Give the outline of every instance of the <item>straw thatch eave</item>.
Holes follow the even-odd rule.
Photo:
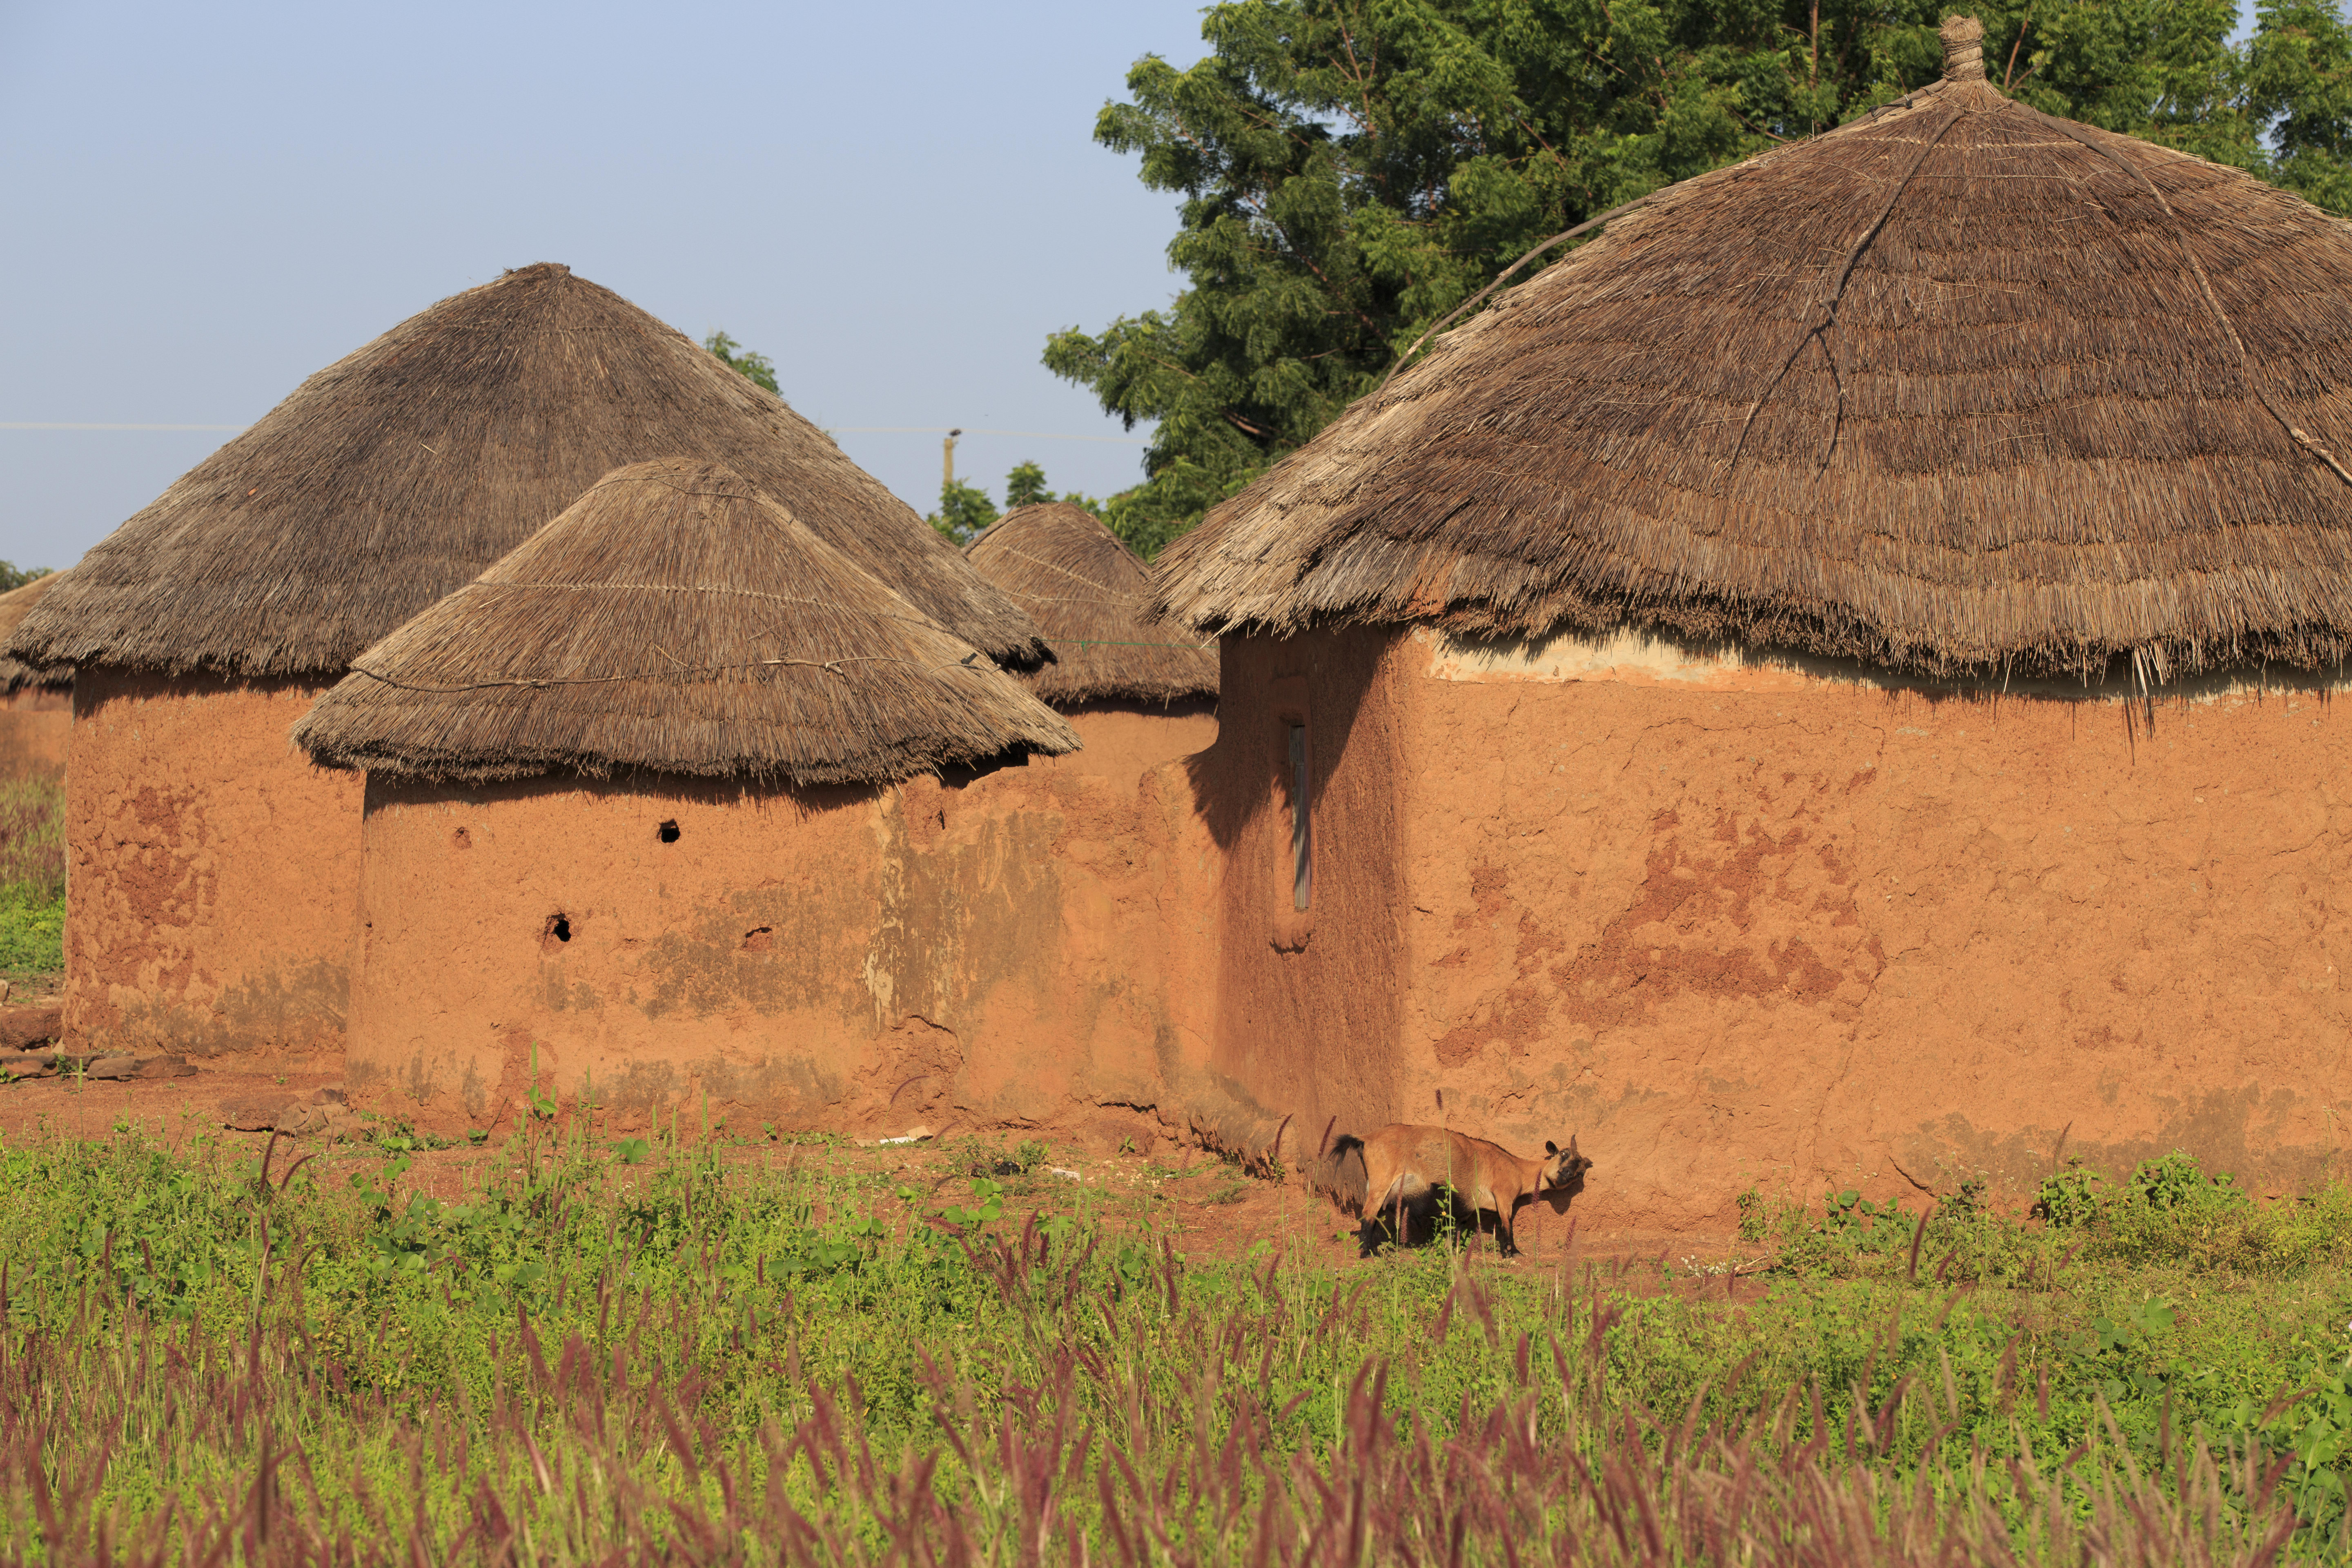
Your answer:
[[[851,559],[982,652],[1015,664],[1043,658],[1034,628],[907,507],[785,404],[627,300],[555,265],[541,263],[441,301],[311,377],[257,424],[226,443],[84,557],[68,587],[25,619],[9,650],[37,664],[88,664],[248,676],[340,675],[358,652],[477,576],[617,465],[686,452],[730,464]]]
[[[817,784],[880,783],[1029,751],[1065,752],[1078,743],[1067,726],[1019,683],[822,541],[758,488],[721,465],[681,458],[618,468],[489,571],[361,654],[350,674],[314,703],[293,734],[319,763],[431,779],[478,782],[569,771],[598,777],[620,769]]]
[[[1407,622],[1513,637],[1634,626],[1840,657],[1927,674],[2096,673],[2125,658],[2147,679],[2266,660],[2313,668],[2352,655],[2352,227],[2237,170],[2038,113],[1979,80],[1948,79],[1874,116],[1664,191],[1470,321],[1171,548],[1155,580],[1162,612],[1202,631],[1286,634],[1317,626]]]
[[[1214,647],[1159,619],[1151,610],[1150,569],[1093,514],[1067,501],[1019,507],[992,525],[966,547],[967,557],[978,572],[1023,609],[1039,627],[1055,658],[1025,677],[1039,698],[1057,706],[1120,701],[1167,704],[1216,696],[1219,672]]]
[[[37,668],[17,658],[0,656],[0,695],[13,695],[28,688],[56,690],[70,689],[73,673],[70,666]],[[63,572],[52,572],[0,595],[0,647],[4,646],[28,612],[68,575]]]

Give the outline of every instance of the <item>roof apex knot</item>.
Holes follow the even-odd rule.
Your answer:
[[[1955,15],[1948,17],[1941,24],[1940,36],[1945,56],[1944,79],[1950,81],[1972,81],[1985,79],[1981,43],[1985,30],[1979,18]]]

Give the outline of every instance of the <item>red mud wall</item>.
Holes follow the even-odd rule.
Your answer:
[[[1058,757],[1034,755],[1027,760],[1029,767],[1108,776],[1131,784],[1152,767],[1208,749],[1218,736],[1215,701],[1195,700],[1160,707],[1102,702],[1058,708],[1084,742],[1080,751]]]
[[[1335,1108],[1360,1121],[1436,1120],[1433,1090],[1444,1087],[1451,1121],[1525,1150],[1575,1131],[1600,1165],[1580,1206],[1589,1232],[1664,1237],[1730,1232],[1736,1194],[1752,1184],[1814,1199],[1826,1184],[1884,1194],[1946,1192],[1979,1174],[2011,1201],[2031,1192],[2060,1147],[2114,1171],[2179,1147],[2272,1191],[2338,1172],[2352,1102],[2342,1068],[2352,1026],[2344,978],[2352,954],[2352,724],[2314,691],[2209,689],[2147,710],[2050,691],[2003,698],[1872,684],[1850,668],[1745,664],[1636,640],[1478,650],[1417,631],[1386,643],[1362,707],[1379,715],[1375,746],[1410,759],[1385,834],[1327,837],[1328,853],[1379,858],[1362,878],[1396,877],[1400,936],[1368,909],[1362,944],[1397,952],[1394,1068],[1348,1091],[1317,1063],[1365,1049],[1366,1030],[1332,1027],[1368,975],[1298,963],[1278,972],[1283,992],[1221,1040],[1267,1101]],[[1227,654],[1227,734],[1245,702],[1236,666],[1342,654],[1348,639],[1318,636]]]
[[[1214,938],[1205,882],[1215,875],[1181,770],[1130,783],[1013,766],[951,788],[927,778],[886,791],[766,792],[680,780],[542,780],[457,791],[373,780],[367,801],[362,940],[346,1079],[364,1101],[440,1126],[503,1123],[518,1113],[536,1061],[541,1085],[569,1100],[590,1089],[615,1131],[703,1109],[741,1129],[763,1122],[896,1136],[919,1127],[1130,1125],[1207,1058],[1211,998],[1169,1002],[1169,977],[1211,963],[1194,952]]]
[[[341,1047],[358,887],[362,784],[359,775],[315,767],[287,735],[320,688],[303,682],[256,683],[85,668],[77,674],[67,784],[69,897],[66,927],[65,1030],[76,1044],[135,1051],[329,1050]]]
[[[1263,1131],[1288,1123],[1280,1150],[1286,1158],[1311,1152],[1330,1116],[1375,1123],[1405,1116],[1419,1106],[1411,1054],[1402,1052],[1405,889],[1398,879],[1405,760],[1389,641],[1379,632],[1354,632],[1284,640],[1226,637],[1223,644],[1219,742],[1198,768],[1211,828],[1225,859],[1221,895],[1215,1068],[1233,1099],[1254,1110]],[[1295,909],[1288,732],[1302,721],[1309,734],[1313,882],[1309,909]]]
[[[61,780],[66,769],[72,718],[72,702],[70,691],[27,688],[0,700],[0,780],[38,779]]]

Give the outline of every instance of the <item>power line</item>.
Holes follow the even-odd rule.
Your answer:
[[[1039,439],[1087,441],[1119,444],[1149,445],[1146,439],[1133,437],[955,427],[953,433],[965,436],[982,436]],[[823,426],[827,435],[848,433],[897,433],[949,435],[951,427],[895,426]]]
[[[0,422],[0,430],[45,431],[184,432],[237,433],[248,426],[226,425],[66,422]],[[1148,446],[1146,439],[1126,437],[985,429],[964,427],[961,432],[965,435],[1032,439],[1068,440]],[[902,426],[825,426],[826,435],[881,433],[946,434],[950,427]]]
[[[193,432],[237,432],[247,429],[246,426],[184,424],[78,423],[73,422],[0,422],[0,429],[34,431],[47,430]]]

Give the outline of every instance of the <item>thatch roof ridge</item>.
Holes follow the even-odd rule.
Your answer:
[[[965,547],[973,567],[1024,610],[1042,631],[1055,659],[1026,677],[1040,698],[1056,705],[1128,700],[1160,703],[1216,696],[1219,674],[1214,648],[1156,616],[1150,606],[1150,570],[1098,518],[1071,502],[1045,502],[1017,508],[990,526]]]
[[[881,783],[1029,751],[1075,750],[1078,738],[1018,681],[835,550],[743,476],[702,458],[670,458],[619,468],[478,578],[371,647],[295,727],[294,739],[321,763],[390,773],[475,782],[567,771],[599,776],[622,769],[814,784]]]
[[[68,572],[49,572],[15,589],[0,594],[0,647],[5,647],[7,639],[31,609],[44,599],[67,575]],[[73,672],[70,666],[37,668],[19,659],[0,655],[0,695],[13,695],[29,686],[58,690],[71,688]]]
[[[2311,668],[2352,655],[2352,226],[2238,170],[2040,113],[1977,79],[1947,79],[1882,112],[1664,191],[1470,320],[1163,553],[1155,580],[1159,607],[1196,629],[1289,633],[1313,625],[1425,622],[1468,633],[1520,636],[1637,624],[1939,674],[2088,672],[2129,657],[2146,676],[2265,660]]]
[[[358,652],[476,576],[526,539],[614,466],[685,452],[726,462],[788,507],[824,539],[991,657],[1028,663],[1044,657],[1032,627],[910,510],[787,405],[636,306],[560,265],[541,263],[441,300],[310,377],[265,417],[215,450],[85,556],[70,585],[18,627],[10,650],[36,661],[260,676],[341,674]]]

